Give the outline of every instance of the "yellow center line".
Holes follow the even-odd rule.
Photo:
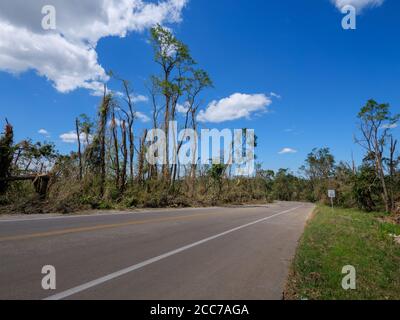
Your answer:
[[[89,227],[85,227],[65,229],[53,231],[29,234],[3,237],[0,237],[0,242],[24,240],[39,238],[71,234],[103,230],[135,225],[141,225],[151,223],[155,223],[173,221],[177,221],[188,220],[196,218],[210,216],[216,213],[209,213],[207,214],[200,214],[192,215],[184,217],[171,217],[167,218],[153,219],[137,221],[130,221],[122,223],[110,224],[97,225]]]

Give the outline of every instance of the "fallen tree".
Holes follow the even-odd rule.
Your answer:
[[[46,198],[49,185],[50,178],[51,178],[49,174],[40,174],[38,175],[30,175],[16,176],[12,176],[4,178],[0,178],[0,184],[4,184],[8,185],[9,182],[24,181],[32,181],[33,184],[36,192],[39,194],[42,199]]]

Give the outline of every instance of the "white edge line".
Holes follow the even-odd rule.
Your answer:
[[[298,209],[304,207],[304,204],[295,208],[290,209],[256,221],[246,224],[224,232],[210,237],[194,243],[169,252],[121,270],[110,274],[106,276],[99,278],[81,285],[51,296],[42,300],[60,300],[71,296],[86,290],[104,283],[122,276],[145,267],[156,262],[163,260],[172,256],[188,250],[195,247],[199,246],[205,243],[216,239],[232,233],[237,231],[274,218],[281,215],[289,213]]]

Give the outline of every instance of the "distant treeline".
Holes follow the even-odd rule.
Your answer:
[[[328,188],[337,190],[337,204],[346,207],[357,207],[368,211],[377,210],[392,212],[399,211],[400,191],[400,158],[396,150],[397,142],[391,133],[399,119],[399,115],[391,115],[389,104],[380,104],[370,99],[359,113],[359,137],[355,140],[366,152],[361,166],[336,161],[329,148],[315,149],[308,156],[298,176],[284,168],[278,171],[263,170],[261,164],[257,165],[255,175],[251,177],[236,177],[232,175],[232,166],[220,164],[193,164],[184,166],[175,164],[151,165],[146,161],[145,155],[149,146],[147,130],[138,131],[134,93],[129,82],[110,72],[110,76],[121,84],[122,91],[117,94],[109,91],[105,85],[96,120],[92,120],[86,115],[79,116],[75,121],[77,150],[69,155],[60,155],[52,143],[37,143],[27,140],[15,143],[13,125],[7,122],[0,140],[0,204],[2,212],[68,212],[81,209],[93,209],[180,206],[201,206],[282,200],[326,202]],[[197,115],[202,103],[202,92],[213,85],[206,71],[198,68],[187,47],[170,32],[159,25],[151,29],[151,40],[154,50],[154,60],[160,69],[159,75],[151,77],[148,86],[152,109],[152,129],[162,129],[168,135],[170,122],[175,120],[184,105],[183,129],[192,129],[198,133]],[[175,150],[178,154],[182,145]]]

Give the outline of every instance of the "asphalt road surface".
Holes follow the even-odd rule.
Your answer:
[[[75,216],[56,216],[0,217],[0,299],[56,299],[113,299],[190,300],[194,299],[219,300],[270,300],[281,299],[290,263],[307,220],[314,207],[310,204],[287,202],[280,202],[276,204],[221,208],[158,210],[128,213],[109,213]],[[56,271],[56,290],[43,290],[42,285],[42,268],[47,265],[54,266]]]

